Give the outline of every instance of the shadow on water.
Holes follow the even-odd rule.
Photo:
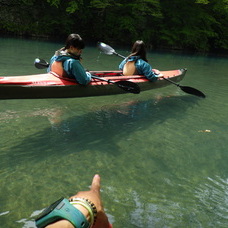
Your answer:
[[[120,104],[108,105],[103,106],[97,109],[78,116],[70,117],[61,121],[52,119],[52,125],[36,133],[34,133],[8,148],[9,153],[8,154],[12,161],[18,162],[25,159],[36,160],[45,159],[47,156],[52,155],[60,157],[68,154],[75,153],[79,153],[87,151],[98,151],[102,153],[109,153],[116,157],[121,151],[121,149],[117,142],[124,137],[128,138],[131,133],[143,130],[149,127],[159,125],[168,119],[181,119],[187,110],[197,104],[200,99],[192,96],[173,96],[171,97],[164,97],[156,99],[150,99],[142,101],[131,101]],[[63,115],[61,108],[60,108],[59,112],[54,112]],[[59,115],[55,117],[59,120]],[[21,148],[23,148],[23,152],[22,154]],[[40,114],[43,113],[41,109]]]

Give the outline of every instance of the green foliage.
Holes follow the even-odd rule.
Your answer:
[[[195,3],[202,4],[208,4],[209,2],[209,0],[196,0]]]
[[[1,5],[0,24],[0,31],[23,35],[48,36],[67,36],[69,33],[76,32],[82,35],[86,39],[95,41],[102,40],[100,41],[129,45],[137,39],[142,39],[150,46],[156,48],[166,47],[167,48],[192,49],[202,51],[208,51],[214,49],[223,49],[228,50],[228,0],[145,0],[45,0],[36,1],[34,0],[0,0]]]
[[[202,4],[194,4],[191,0],[187,0],[180,6],[178,0],[175,0],[171,2],[166,1],[163,6],[164,24],[162,31],[161,39],[161,43],[165,45],[172,46],[175,48],[186,48],[198,50],[203,51],[208,51],[212,48],[215,48],[210,45],[219,39],[219,35],[216,31],[221,25],[221,20],[217,20],[217,12],[213,11],[216,3],[217,5],[219,0],[210,1],[207,5],[207,1],[201,1]]]
[[[60,4],[61,0],[47,0],[48,4],[49,2],[51,6],[56,6],[57,8]]]
[[[90,6],[93,8],[104,9],[111,6],[111,5],[115,3],[115,2],[111,0],[112,1],[108,0],[102,0],[104,1],[98,0],[93,0],[91,1],[90,2]]]
[[[73,13],[77,11],[78,9],[79,11],[79,4],[75,1],[71,1],[70,0],[69,5],[66,9],[66,12],[71,13]]]

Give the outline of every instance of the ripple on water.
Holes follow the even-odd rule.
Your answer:
[[[195,197],[197,198],[198,202],[198,207],[200,207],[202,211],[203,211],[209,215],[210,215],[210,225],[225,227],[227,227],[228,225],[228,179],[223,179],[218,176],[213,177],[215,178],[208,177],[205,182],[201,184],[196,188],[195,193]]]

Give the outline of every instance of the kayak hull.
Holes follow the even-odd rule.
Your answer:
[[[22,76],[18,76],[0,77],[0,99],[30,99],[53,98],[67,98],[80,97],[99,96],[120,94],[127,93],[127,92],[117,86],[116,84],[110,83],[96,79],[93,79],[89,85],[85,86],[81,85],[77,83],[72,79],[61,78],[57,76],[50,73],[33,75]],[[163,87],[172,84],[163,79],[160,79],[155,82],[151,82],[144,77],[139,75],[127,76],[122,76],[120,71],[93,71],[92,74],[107,80],[111,80],[112,82],[123,81],[130,81],[135,83],[139,85],[141,92],[144,91]],[[187,69],[177,69],[179,70],[166,71],[162,71],[165,77],[170,79],[175,82],[180,82],[184,77]]]

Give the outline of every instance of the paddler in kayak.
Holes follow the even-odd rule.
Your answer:
[[[145,43],[141,40],[137,40],[133,45],[132,49],[131,54],[120,63],[119,68],[119,69],[123,71],[123,75],[127,76],[130,75],[143,75],[151,81],[153,82],[157,80],[159,77],[163,77],[163,76],[158,69],[152,69],[151,65],[148,62],[146,55],[146,50]]]
[[[61,77],[65,77],[75,79],[79,84],[86,85],[91,81],[91,74],[88,72],[86,72],[80,62],[82,50],[85,46],[83,39],[77,34],[70,34],[67,39],[66,42],[65,47],[61,48],[60,50],[56,51],[54,56],[52,57],[50,61],[50,65],[47,72],[51,72],[57,76]]]

